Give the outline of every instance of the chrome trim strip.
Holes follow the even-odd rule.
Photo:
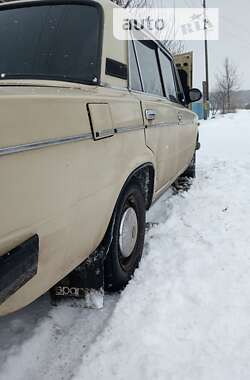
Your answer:
[[[123,133],[136,131],[140,130],[145,129],[144,125],[140,126],[134,127],[124,127],[124,128],[122,127],[118,128],[115,130],[117,134],[118,133]]]
[[[115,134],[114,129],[105,129],[107,130],[97,131],[95,133],[95,138],[96,140],[101,139],[107,137],[111,137]]]
[[[147,129],[152,128],[158,128],[171,127],[175,127],[179,126],[178,122],[175,123],[175,122],[168,123],[164,122],[159,122],[161,123],[147,125],[146,129],[147,127]]]
[[[77,142],[91,139],[93,138],[92,133],[86,133],[82,134],[60,138],[54,138],[43,140],[37,141],[32,143],[16,145],[17,146],[12,146],[1,148],[0,149],[0,156],[13,154],[16,153],[33,150],[45,148],[51,146],[60,145],[73,142]]]
[[[17,145],[0,148],[0,156],[8,155],[16,153],[19,153],[27,151],[40,149],[52,146],[60,145],[68,143],[83,141],[88,140],[94,139],[92,133],[86,133],[77,135],[58,138],[54,138],[43,140],[37,141],[32,143],[24,144]],[[126,133],[145,129],[144,125],[133,127],[122,127],[115,129],[109,129],[101,131],[99,138],[106,137],[111,137],[115,134],[122,133]],[[155,124],[151,125],[147,125],[146,129],[151,128],[166,127],[178,125],[178,123],[168,123],[162,122]],[[99,137],[94,137],[97,139]]]
[[[99,132],[101,134],[99,135],[100,137],[107,136],[113,136],[114,134],[131,132],[149,128],[160,128],[165,127],[178,126],[178,122],[174,123],[158,122],[160,123],[144,126],[144,125],[133,127],[122,127],[114,129],[109,129]]]

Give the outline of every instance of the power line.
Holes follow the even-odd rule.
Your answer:
[[[207,108],[209,99],[209,75],[208,56],[208,49],[207,30],[207,23],[206,4],[206,0],[203,0],[204,18],[204,40],[205,60],[205,69],[206,83],[205,87],[204,106],[204,119],[207,119],[208,112]]]

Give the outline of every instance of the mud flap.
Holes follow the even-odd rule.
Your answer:
[[[24,285],[31,279],[36,275],[38,266],[39,240],[38,234],[34,236],[24,242],[4,255],[0,257],[0,304],[2,303]]]
[[[82,299],[81,306],[92,308],[100,308],[103,306],[104,288],[104,270],[105,248],[99,248],[94,253],[90,255],[88,259],[80,265],[72,272],[51,289],[51,296],[54,304],[56,304],[62,299],[68,298],[75,299]]]
[[[176,179],[176,181],[172,184],[173,194],[176,195],[177,195],[182,192],[186,192],[189,191],[192,185],[193,181],[191,178],[185,177],[180,177]]]
[[[113,233],[115,220],[116,208],[115,208],[109,225],[103,240],[97,249],[80,265],[67,276],[53,287],[50,291],[53,304],[57,305],[60,300],[67,299],[81,299],[80,306],[91,308],[99,309],[103,307],[104,299],[104,262],[110,248],[113,237]]]

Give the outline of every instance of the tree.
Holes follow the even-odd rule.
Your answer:
[[[228,113],[234,111],[235,108],[232,99],[233,92],[239,89],[239,80],[238,76],[237,67],[232,64],[228,58],[226,58],[223,65],[223,69],[216,75],[216,88],[215,95],[220,105],[220,110],[221,108],[222,113]]]
[[[219,111],[223,114],[227,113],[226,112],[226,92],[222,90],[217,87],[212,93],[211,91],[209,103],[210,103],[210,108],[213,116],[215,116],[218,111]]]
[[[112,1],[119,6],[125,8],[129,8],[129,7],[133,8],[133,7],[137,8],[144,7],[149,7],[148,3],[151,3],[150,0],[149,1],[145,0],[110,0]]]
[[[167,41],[163,41],[163,43],[165,46],[170,52],[173,56],[184,53],[185,49],[183,41],[179,40],[165,40]]]

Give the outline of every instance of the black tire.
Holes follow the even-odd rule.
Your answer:
[[[137,182],[133,182],[128,185],[121,195],[116,208],[113,218],[114,225],[113,230],[112,242],[104,264],[105,282],[105,290],[112,291],[120,291],[125,287],[131,278],[139,264],[142,254],[144,244],[145,230],[145,216],[146,212],[145,201],[140,185]],[[122,252],[121,240],[123,235],[119,232],[123,228],[121,224],[125,217],[128,213],[133,214],[133,221],[137,221],[133,231],[131,231],[131,239],[130,241],[132,253],[127,258]],[[133,233],[134,231],[134,236],[135,244],[133,241]],[[124,221],[122,225],[126,225]]]
[[[190,164],[186,170],[181,176],[181,177],[190,178],[195,178],[196,176],[196,151],[195,151],[191,161]]]

